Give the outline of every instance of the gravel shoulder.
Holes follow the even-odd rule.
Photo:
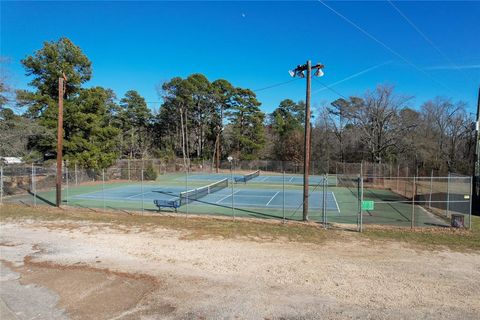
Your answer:
[[[0,224],[0,256],[1,264],[0,305],[1,315],[10,314],[19,319],[31,319],[34,311],[37,319],[299,319],[321,318],[326,319],[346,319],[355,318],[388,319],[422,318],[427,319],[477,319],[480,312],[480,252],[456,252],[448,249],[436,250],[423,250],[393,241],[375,241],[359,238],[344,231],[342,238],[315,243],[305,243],[283,240],[257,240],[210,238],[196,239],[189,236],[188,232],[159,227],[145,229],[129,226],[77,221],[5,221]]]

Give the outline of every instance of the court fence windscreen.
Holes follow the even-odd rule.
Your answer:
[[[218,169],[208,161],[192,161],[187,170],[182,161],[142,160],[123,160],[106,169],[86,169],[68,161],[64,162],[62,178],[62,205],[66,207],[88,208],[98,211],[112,210],[126,212],[161,214],[177,211],[183,214],[209,215],[234,217],[247,217],[302,221],[303,201],[303,167],[301,163],[274,161],[223,161]],[[385,225],[401,227],[447,227],[452,225],[471,227],[472,178],[452,173],[440,177],[434,172],[413,172],[396,165],[365,163],[312,163],[309,181],[309,220],[328,225],[344,225],[361,230],[364,225]],[[21,164],[0,167],[0,203],[14,203],[28,206],[55,205],[56,165]]]

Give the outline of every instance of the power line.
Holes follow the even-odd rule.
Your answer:
[[[328,5],[322,0],[316,0],[320,3],[341,18],[353,26],[358,30],[371,39],[402,60],[406,63],[411,66],[418,71],[422,73],[438,84],[451,91],[451,92],[455,92],[455,91],[443,83],[439,81],[433,77],[428,73],[396,51],[380,40],[368,32],[357,24]]]
[[[439,48],[425,33],[421,31],[419,27],[400,10],[391,0],[387,0],[392,7],[398,12],[411,27],[415,29],[420,36],[428,43],[447,61],[452,65],[455,69],[463,74],[467,80],[471,80],[467,78],[467,74],[458,66]]]
[[[341,97],[345,99],[346,100],[350,100],[347,97],[331,87],[333,85],[326,85],[319,80],[315,78],[313,79],[325,88],[321,89],[324,90],[329,90]]]
[[[363,70],[354,74],[351,75],[343,79],[333,83],[328,86],[331,87],[332,87],[339,84],[349,80],[357,77],[363,74],[380,67],[390,63],[393,61],[386,61],[388,62],[381,63]],[[316,93],[326,90],[328,88],[321,88],[311,92],[313,93],[311,94]]]
[[[256,92],[257,92],[273,88],[281,86],[295,81],[299,79],[300,78],[295,78],[288,81],[283,82],[275,84],[261,88],[253,90],[251,91]]]

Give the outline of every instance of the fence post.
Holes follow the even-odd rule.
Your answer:
[[[186,203],[186,214],[185,218],[189,217],[188,216],[189,210],[189,203],[188,182],[188,170],[189,169],[185,168],[185,185],[186,191],[185,189]]]
[[[69,175],[68,164],[68,160],[66,160],[65,163],[65,169],[66,187],[66,204],[69,205]]]
[[[411,222],[411,229],[415,228],[414,227],[415,211],[415,204],[416,186],[416,176],[413,177],[412,195],[412,205]]]
[[[130,159],[127,159],[127,167],[128,177],[128,181],[131,181],[131,172],[130,163]]]
[[[327,228],[328,219],[327,216],[327,202],[328,184],[328,177],[326,173],[324,176],[324,192],[323,196],[324,202],[323,200],[324,214],[324,227]]]
[[[450,193],[450,172],[448,172],[447,183],[447,196],[446,213],[446,217],[448,217],[449,211],[450,207],[449,209]]]
[[[142,161],[141,178],[141,205],[142,215],[144,212],[144,185],[143,187],[144,179],[144,174],[143,163],[143,159]]]
[[[399,191],[399,184],[400,170],[400,166],[401,165],[397,164],[397,189],[396,187],[397,191],[398,193]]]
[[[32,165],[32,170],[31,176],[32,174],[31,183],[31,191],[33,195],[33,206],[36,207],[36,193],[35,176],[35,168],[33,162]]]
[[[232,196],[231,194],[232,200],[232,212],[233,220],[235,220],[235,213],[234,204],[235,206],[234,197],[234,161],[232,161],[231,164],[231,181],[232,185],[231,188]]]
[[[431,209],[432,194],[433,190],[433,170],[432,168],[431,173],[430,186],[429,203],[429,209]]]
[[[75,185],[78,185],[78,174],[77,167],[77,163],[76,161],[74,166],[75,176]]]
[[[473,178],[471,175],[470,180],[470,190],[469,213],[469,230],[473,229],[472,228],[472,206],[473,198],[472,200],[473,192]]]
[[[283,223],[285,223],[285,171],[283,171],[283,183],[282,187],[283,193],[282,192],[283,196],[282,210],[283,216]]]
[[[107,211],[106,210],[105,195],[105,171],[106,170],[102,169],[102,191],[103,207],[103,212]]]
[[[0,166],[0,205],[4,204],[3,203],[3,179],[4,181],[3,176],[3,166]]]
[[[360,232],[363,232],[363,211],[362,206],[364,194],[363,185],[363,177],[361,173],[359,180],[360,190],[360,201],[359,205],[360,211],[359,209],[360,218],[359,216],[360,226]]]

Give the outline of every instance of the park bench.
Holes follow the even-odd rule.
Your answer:
[[[158,207],[159,211],[161,211],[161,208],[173,208],[177,213],[177,208],[179,208],[181,204],[180,201],[180,199],[175,199],[177,200],[154,200],[154,204]]]

